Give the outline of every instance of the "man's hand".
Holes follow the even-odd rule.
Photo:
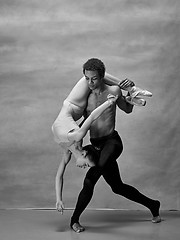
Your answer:
[[[61,201],[57,201],[56,204],[56,209],[62,214],[63,214],[64,208],[64,203]]]
[[[119,85],[119,87],[123,90],[127,90],[127,88],[135,86],[134,82],[131,80],[127,78],[123,80],[122,80]]]

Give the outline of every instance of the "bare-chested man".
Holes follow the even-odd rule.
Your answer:
[[[105,180],[110,186],[113,192],[145,206],[150,210],[153,216],[152,222],[156,223],[161,221],[159,214],[160,202],[147,197],[142,194],[135,188],[122,182],[116,160],[120,155],[122,153],[123,147],[121,139],[115,129],[116,106],[127,113],[131,113],[133,109],[133,105],[129,104],[126,100],[118,86],[106,86],[103,79],[105,71],[105,66],[101,60],[92,58],[88,60],[83,67],[83,72],[85,76],[87,85],[91,91],[88,100],[86,111],[87,117],[95,109],[104,102],[106,101],[108,94],[118,95],[119,97],[114,105],[104,111],[102,115],[91,124],[90,129],[90,138],[93,148],[93,156],[96,157],[96,166],[91,167],[88,171],[85,177],[83,187],[79,195],[75,210],[72,216],[70,226],[76,232],[81,232],[85,230],[83,226],[80,225],[79,220],[80,216],[85,209],[92,198],[94,187],[101,175],[103,176]]]

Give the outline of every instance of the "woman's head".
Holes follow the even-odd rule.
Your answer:
[[[93,145],[87,145],[83,147],[83,151],[84,149],[87,153],[86,156],[87,156],[91,164],[96,165],[97,161],[98,161],[99,157],[97,150],[95,149]]]
[[[91,145],[88,145],[84,146],[81,153],[83,154],[77,158],[77,166],[82,167],[90,167],[95,166],[97,161],[99,157],[96,149]]]

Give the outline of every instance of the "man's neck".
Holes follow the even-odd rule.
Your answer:
[[[105,88],[105,84],[103,82],[99,87],[93,90],[92,89],[92,93],[96,95],[100,95],[104,92]]]

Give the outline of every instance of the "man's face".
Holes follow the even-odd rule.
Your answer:
[[[96,89],[100,86],[102,79],[101,80],[97,71],[91,71],[85,70],[85,74],[84,74],[89,88],[91,89],[89,90],[92,90]]]

